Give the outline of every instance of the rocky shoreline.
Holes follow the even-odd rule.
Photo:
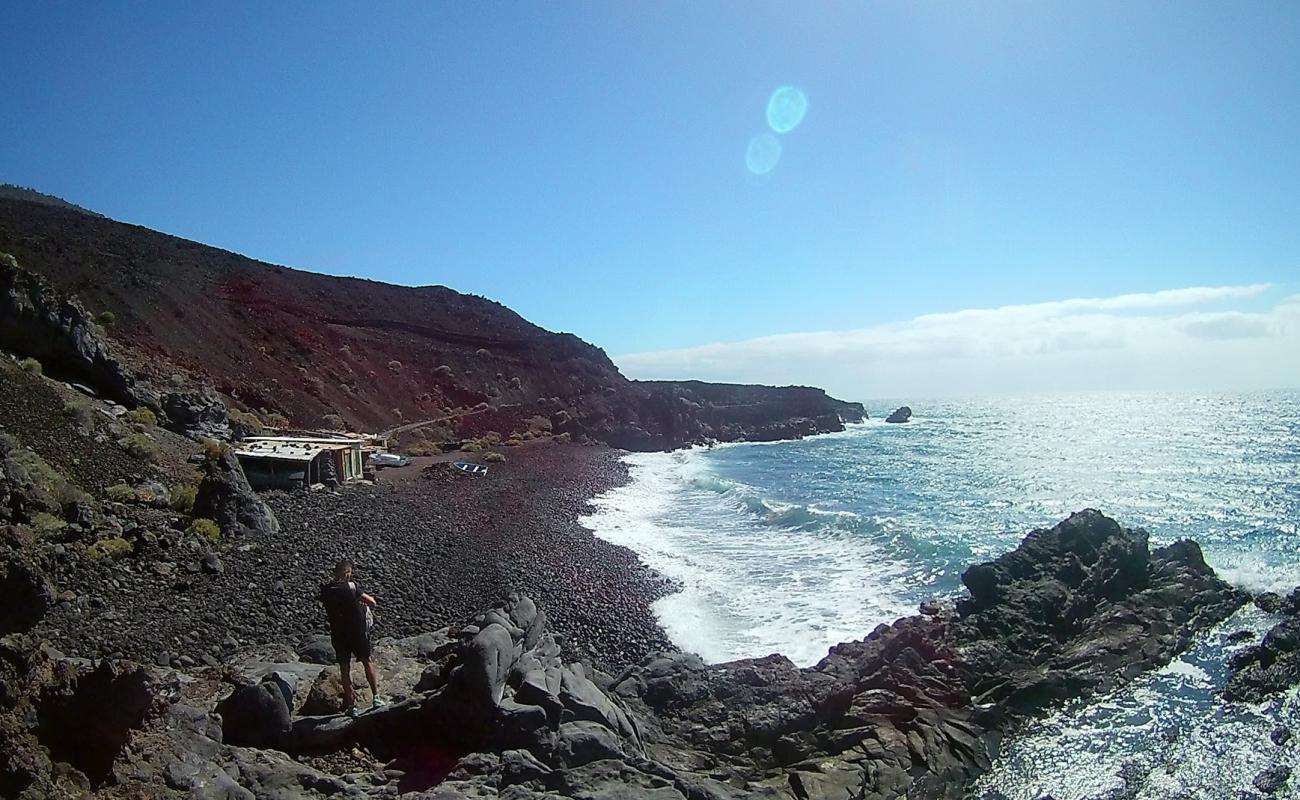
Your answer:
[[[112,797],[245,797],[598,798],[788,798],[957,798],[986,769],[1019,720],[1066,702],[1108,692],[1179,654],[1196,634],[1223,621],[1250,598],[1216,577],[1191,541],[1150,550],[1145,531],[1126,529],[1095,511],[1083,511],[1051,528],[1031,532],[1017,549],[962,575],[970,595],[956,603],[926,603],[919,613],[835,647],[818,665],[800,669],[779,655],[714,665],[673,649],[650,651],[619,669],[591,662],[555,622],[575,600],[551,587],[535,601],[521,593],[455,624],[382,640],[376,658],[391,706],[352,718],[340,716],[337,677],[318,641],[286,641],[238,650],[213,667],[181,668],[67,657],[41,638],[41,623],[0,641],[6,713],[0,719],[16,746],[0,770],[0,793],[22,797],[72,796],[92,790]],[[80,731],[70,719],[94,718],[93,727]],[[292,509],[284,509],[282,527],[293,530]],[[528,574],[502,568],[503,580]]]

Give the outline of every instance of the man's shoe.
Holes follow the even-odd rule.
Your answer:
[[[350,705],[343,712],[346,716],[351,717],[355,717],[358,713],[355,705]]]
[[[386,701],[381,698],[377,696],[373,698],[372,705],[372,709],[378,709],[383,707],[387,705]]]

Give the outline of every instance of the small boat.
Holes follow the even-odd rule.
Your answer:
[[[488,467],[486,465],[463,462],[453,462],[451,466],[455,469],[468,474],[477,475],[486,475],[488,471]]]

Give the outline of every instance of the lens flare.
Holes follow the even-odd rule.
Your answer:
[[[756,175],[764,175],[772,171],[781,157],[782,147],[777,137],[770,133],[762,133],[752,138],[749,143],[746,154],[746,164],[749,171]]]
[[[787,85],[780,87],[773,92],[767,105],[766,115],[769,126],[777,133],[784,134],[794,130],[803,120],[808,110],[808,100],[804,92],[796,87]]]

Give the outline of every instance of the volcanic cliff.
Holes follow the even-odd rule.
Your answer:
[[[835,430],[863,417],[862,405],[834,400],[820,390],[803,387],[723,387],[695,382],[643,383],[627,380],[603,351],[571,334],[546,332],[499,303],[439,286],[403,287],[363,279],[333,277],[268,264],[225,251],[14,192],[0,195],[0,252],[12,253],[24,269],[43,277],[60,295],[75,297],[96,318],[119,358],[139,377],[156,385],[206,385],[215,388],[230,406],[285,425],[379,431],[428,420],[442,420],[426,428],[442,440],[525,431],[542,416],[553,429],[631,449],[666,449],[694,441],[789,438]]]

